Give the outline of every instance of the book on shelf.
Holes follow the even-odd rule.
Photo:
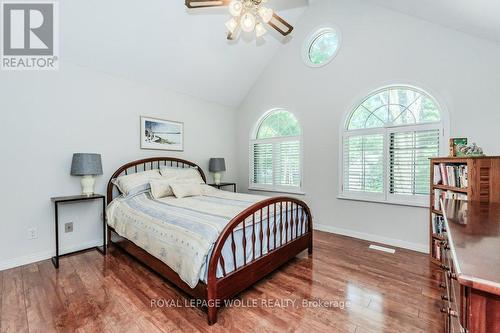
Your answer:
[[[465,200],[467,200],[467,194],[463,193],[459,193],[448,190],[434,189],[434,202],[433,206],[435,210],[441,210],[441,206],[440,201],[443,199]]]
[[[433,214],[433,219],[432,224],[433,234],[438,236],[442,234],[444,231],[444,217],[440,215],[436,214]]]
[[[468,170],[467,165],[458,165],[442,163],[434,165],[434,185],[442,185],[459,188],[468,188]]]

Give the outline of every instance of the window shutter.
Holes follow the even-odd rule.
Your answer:
[[[384,138],[384,134],[367,135],[350,136],[345,139],[344,144],[344,191],[358,191],[376,193],[383,193],[383,173]]]
[[[276,176],[275,181],[275,185],[282,186],[289,186],[300,187],[300,141],[286,141],[276,143],[276,161],[275,172]]]
[[[255,143],[252,145],[253,165],[253,184],[272,185],[273,183],[273,147],[272,143]]]
[[[429,185],[430,167],[429,158],[434,157],[439,155],[439,129],[432,130],[390,133],[390,194],[415,195],[429,195]]]

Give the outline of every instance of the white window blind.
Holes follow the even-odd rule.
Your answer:
[[[273,184],[273,143],[255,143],[252,145],[253,167],[253,179],[252,181],[254,184],[271,185]]]
[[[389,178],[391,194],[410,195],[429,195],[429,185],[430,167],[429,158],[434,157],[439,155],[439,144],[440,130],[431,130],[400,132],[390,133],[390,146],[389,150],[390,160],[390,171]]]
[[[280,142],[276,144],[277,151],[276,162],[276,175],[275,184],[281,186],[289,186],[300,187],[300,141],[288,141],[286,142]]]
[[[253,185],[258,187],[260,186],[277,188],[292,187],[300,188],[301,183],[300,152],[301,152],[300,141],[297,140],[287,141],[276,140],[272,143],[259,143],[257,142],[252,144],[253,169],[252,181]]]
[[[384,134],[373,134],[369,135],[350,136],[345,139],[344,146],[344,191],[359,191],[373,193],[383,193],[383,180],[384,172],[383,167],[384,145]]]

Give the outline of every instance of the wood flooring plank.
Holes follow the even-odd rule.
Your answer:
[[[1,333],[17,333],[28,332],[28,326],[23,284],[22,269],[19,267],[10,269],[3,272],[3,285],[1,311]]]

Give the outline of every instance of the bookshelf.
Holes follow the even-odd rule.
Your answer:
[[[441,265],[441,249],[446,239],[445,234],[443,216],[441,208],[440,200],[446,198],[450,199],[485,202],[496,202],[500,203],[500,156],[487,156],[483,157],[453,157],[435,158],[431,159],[430,176],[430,211],[429,215],[430,253],[431,261]]]

